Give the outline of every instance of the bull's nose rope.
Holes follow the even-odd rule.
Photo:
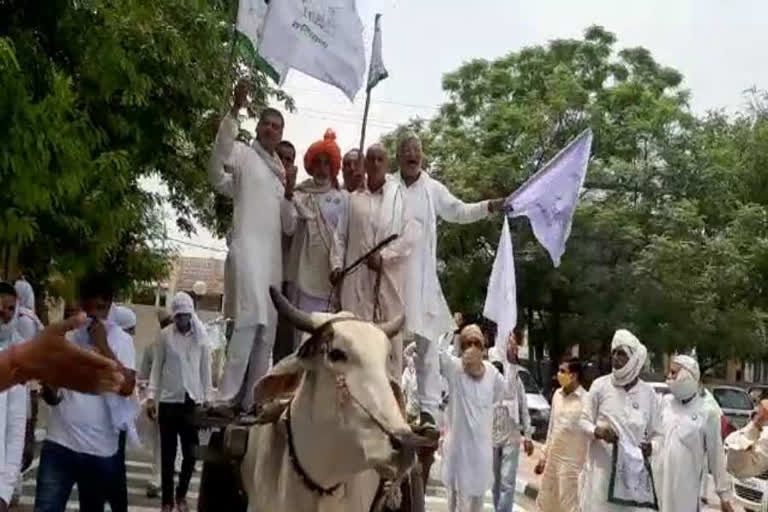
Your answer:
[[[324,488],[313,480],[306,472],[298,459],[293,440],[291,425],[291,403],[286,409],[286,429],[289,454],[289,458],[294,469],[306,487],[311,491],[322,496],[330,496],[341,486],[341,482],[329,488]]]

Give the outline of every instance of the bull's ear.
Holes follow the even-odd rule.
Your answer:
[[[253,395],[255,404],[261,404],[290,395],[297,389],[304,371],[300,360],[295,354],[291,354],[283,359],[268,372],[268,374],[261,378],[255,386]]]

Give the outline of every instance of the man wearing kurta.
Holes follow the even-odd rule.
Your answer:
[[[708,465],[714,478],[716,492],[721,499],[721,510],[731,512],[730,495],[731,482],[726,470],[725,457],[720,430],[720,417],[717,412],[707,405],[699,392],[700,373],[698,363],[690,356],[678,355],[673,358],[667,378],[670,394],[662,397],[662,437],[659,444],[654,447],[654,474],[660,509],[664,512],[698,512],[700,508],[699,492],[702,478]]]
[[[449,512],[481,512],[483,508],[483,497],[493,484],[492,459],[492,441],[493,405],[501,401],[504,393],[504,382],[501,375],[490,362],[483,360],[485,337],[477,325],[472,324],[463,328],[458,337],[459,358],[445,351],[439,353],[439,370],[447,380],[450,399],[447,412],[446,423],[448,432],[443,447],[442,480],[449,493]]]
[[[269,286],[280,288],[282,276],[281,237],[281,209],[290,206],[284,204],[284,170],[275,150],[282,137],[284,122],[281,114],[273,109],[264,109],[256,128],[257,135],[251,147],[236,140],[238,132],[237,113],[247,104],[247,91],[243,84],[237,84],[233,111],[226,115],[219,128],[209,168],[209,179],[218,192],[233,199],[234,209],[230,254],[233,272],[237,281],[235,303],[235,328],[229,344],[226,363],[219,389],[219,400],[246,408],[251,407],[253,386],[268,370],[270,366],[277,322],[277,313],[269,297]],[[226,165],[232,173],[224,170]]]
[[[414,335],[419,356],[417,360],[417,373],[423,424],[433,426],[438,413],[441,396],[441,383],[439,374],[437,341],[440,336],[455,329],[455,323],[442,292],[437,273],[437,217],[448,222],[464,224],[475,222],[485,218],[492,212],[502,211],[504,200],[500,199],[475,203],[465,203],[453,196],[445,186],[422,170],[423,154],[420,139],[411,133],[400,141],[397,154],[400,171],[393,178],[404,187],[406,221],[416,221],[421,227],[422,234],[408,259],[405,274],[404,300],[406,308],[406,329]]]
[[[366,178],[359,149],[352,149],[345,154],[342,161],[342,169],[344,189],[348,192],[351,193],[364,188]]]
[[[622,442],[641,448],[645,457],[651,456],[651,443],[660,433],[660,419],[659,402],[654,389],[638,377],[647,359],[647,349],[633,334],[625,330],[619,330],[615,334],[611,344],[612,354],[612,374],[595,379],[585,401],[580,423],[584,433],[591,439],[589,443],[581,509],[590,512],[633,512],[647,509],[620,505],[608,501],[609,485],[611,479],[613,443]]]
[[[285,274],[291,289],[290,296],[297,307],[310,313],[331,311],[334,303],[333,288],[329,279],[332,267],[330,261],[334,232],[348,200],[348,195],[339,190],[337,178],[341,165],[340,149],[335,141],[335,133],[329,129],[322,140],[311,144],[304,157],[304,166],[311,178],[299,184],[294,191],[286,187],[286,199],[291,200],[294,206],[287,210],[283,222],[284,233],[292,238]]]
[[[569,359],[560,364],[557,376],[560,387],[555,392],[552,399],[552,408],[544,450],[544,457],[540,460],[535,469],[536,474],[543,474],[537,499],[538,510],[549,512],[579,512],[579,479],[585,460],[589,438],[580,427],[579,423],[587,393],[581,385],[580,381],[582,366],[577,359]]]
[[[341,308],[361,318],[374,321],[388,321],[404,311],[402,300],[406,262],[420,235],[419,225],[414,222],[405,223],[403,189],[395,180],[387,178],[388,158],[383,146],[376,144],[368,149],[365,163],[368,183],[368,187],[350,195],[348,207],[341,219],[335,233],[334,249],[332,253],[333,281],[337,281],[342,269],[365,255],[379,243],[391,235],[398,235],[397,239],[376,253],[370,255],[365,263],[345,277],[341,285]],[[391,378],[399,383],[402,372],[402,336],[392,337],[392,347],[388,366]]]

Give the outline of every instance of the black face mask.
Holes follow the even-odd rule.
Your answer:
[[[185,334],[190,331],[192,325],[191,322],[191,314],[179,314],[175,316],[174,321],[176,327],[178,331]]]

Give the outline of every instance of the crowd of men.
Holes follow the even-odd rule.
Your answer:
[[[93,373],[101,382],[87,387],[73,363],[69,381],[53,370],[48,379],[33,363],[55,355],[18,346],[41,347],[47,336],[34,312],[34,295],[26,281],[0,285],[0,369],[8,369],[0,399],[0,512],[8,508],[23,465],[25,434],[32,401],[22,382],[34,377],[44,381],[41,395],[51,408],[37,476],[35,511],[62,512],[76,483],[82,511],[127,511],[125,450],[127,441],[141,441],[155,452],[155,477],[148,494],[160,492],[163,512],[184,512],[199,439],[192,413],[251,410],[254,384],[270,370],[277,341],[285,353],[301,346],[303,336],[278,327],[279,319],[268,293],[269,288],[283,289],[294,305],[307,312],[348,311],[365,320],[381,322],[405,313],[405,329],[391,340],[388,368],[390,378],[402,383],[408,397],[408,412],[419,430],[442,440],[442,475],[452,512],[482,511],[484,495],[491,490],[496,512],[513,511],[520,447],[532,457],[531,425],[516,352],[524,340],[521,327],[494,340],[475,323],[457,322],[449,311],[437,276],[437,220],[469,224],[504,210],[504,198],[465,204],[424,170],[421,142],[413,133],[402,137],[395,152],[399,171],[391,175],[388,150],[379,144],[342,155],[332,130],[309,147],[302,160],[309,179],[296,184],[295,147],[283,138],[284,118],[270,107],[261,113],[251,145],[238,141],[238,114],[247,104],[246,88],[238,83],[233,107],[220,124],[208,172],[213,188],[235,200],[227,266],[227,306],[234,321],[224,370],[216,396],[211,385],[211,361],[205,327],[197,316],[192,298],[182,291],[174,297],[168,313],[158,315],[162,331],[137,368],[133,342],[136,320],[132,310],[113,304],[114,292],[104,275],[89,275],[80,282],[78,301],[68,309],[67,342],[83,350],[69,354],[81,366],[98,364],[82,355],[89,350],[111,364]],[[699,365],[690,356],[675,356],[668,373],[669,395],[660,400],[653,388],[639,377],[648,357],[646,349],[631,332],[619,329],[612,340],[612,373],[595,380],[588,392],[581,385],[581,363],[572,357],[559,364],[546,445],[535,470],[542,475],[538,505],[543,512],[645,510],[698,511],[701,480],[712,473],[723,511],[732,511],[725,452],[719,431],[720,412],[711,396],[701,392]],[[768,467],[768,453],[760,431],[768,419],[767,403],[749,426],[728,438],[730,471],[752,475]],[[175,477],[180,442],[181,459],[177,483]]]

